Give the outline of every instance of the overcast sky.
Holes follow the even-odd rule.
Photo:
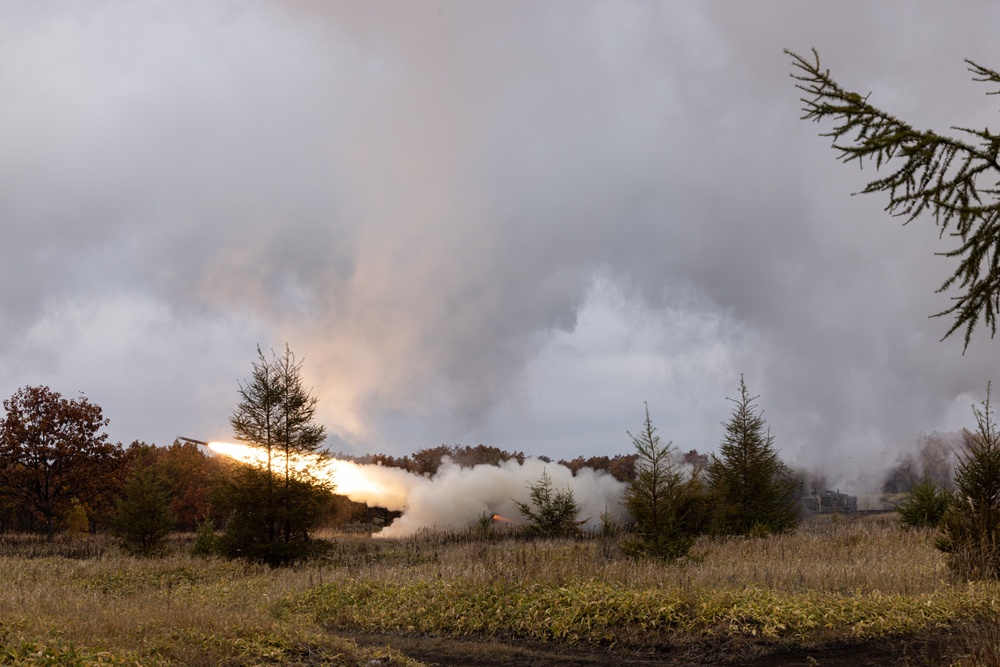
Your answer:
[[[1000,4],[992,2],[378,2],[10,2],[0,7],[0,397],[39,383],[71,397],[82,392],[105,409],[112,440],[169,443],[177,436],[230,440],[228,417],[259,346],[281,350],[286,342],[304,362],[334,451],[402,454],[443,443],[486,444],[555,458],[629,452],[646,401],[661,436],[683,449],[714,450],[743,372],[788,463],[832,465],[844,480],[887,460],[920,433],[969,426],[971,410],[1000,366],[1000,342],[980,333],[964,357],[960,339],[939,342],[950,321],[927,318],[951,303],[934,289],[954,270],[931,219],[905,226],[885,214],[879,196],[852,197],[876,172],[838,163],[821,126],[804,122],[785,47],[806,54],[814,46],[837,80],[920,128],[1000,126],[1000,101],[970,79],[963,58],[1000,68]]]

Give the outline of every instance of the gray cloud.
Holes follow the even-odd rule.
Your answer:
[[[948,322],[926,318],[949,302],[932,291],[949,272],[949,262],[932,254],[946,248],[928,220],[900,229],[875,198],[850,198],[873,173],[837,164],[820,127],[803,123],[783,48],[818,49],[836,76],[917,125],[995,124],[996,102],[967,79],[962,58],[1000,66],[990,31],[1000,10],[985,2],[954,6],[856,3],[584,3],[294,4],[212,2],[7,3],[0,12],[0,305],[0,394],[39,381],[70,395],[81,389],[106,409],[115,439],[167,441],[179,432],[224,439],[237,380],[247,375],[255,346],[293,346],[320,398],[335,449],[406,451],[443,442],[481,442],[553,456],[626,451],[647,399],[663,436],[684,448],[714,448],[742,371],[787,455],[807,464],[886,455],[921,431],[953,427],[958,404],[981,393],[995,369],[991,341],[981,336],[964,357],[957,341],[938,342]],[[844,464],[845,479],[861,469]]]

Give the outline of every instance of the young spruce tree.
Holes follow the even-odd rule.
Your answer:
[[[245,469],[233,475],[220,504],[230,510],[229,522],[218,544],[224,554],[275,563],[289,562],[306,555],[305,543],[329,501],[332,485],[295,465],[295,456],[316,453],[325,437],[325,427],[315,423],[317,399],[305,388],[301,376],[301,364],[286,344],[285,355],[268,359],[258,347],[258,360],[253,363],[252,380],[239,385],[240,402],[232,413],[230,421],[237,439],[266,451],[266,465],[259,470]]]
[[[155,553],[174,526],[175,520],[162,487],[162,480],[158,478],[151,469],[137,471],[124,486],[123,495],[117,502],[117,510],[112,521],[112,531],[120,540],[125,549],[135,554],[148,555]]]
[[[529,502],[525,503],[514,500],[515,505],[527,523],[527,534],[539,537],[568,537],[576,534],[584,522],[577,519],[580,509],[570,488],[560,491],[554,489],[552,479],[544,469],[542,475],[534,484],[529,485]]]
[[[713,455],[707,472],[708,482],[716,504],[713,525],[715,532],[722,534],[754,535],[787,532],[798,524],[798,497],[801,485],[790,468],[780,460],[765,422],[755,403],[759,396],[750,396],[741,374],[739,399],[728,399],[735,404],[730,420],[724,424],[726,433],[721,443],[718,457]]]
[[[973,407],[978,429],[974,432],[963,430],[964,441],[962,451],[958,452],[955,481],[955,496],[939,525],[940,533],[936,546],[949,555],[949,565],[956,574],[969,579],[1000,578],[1000,433],[994,420],[988,384],[986,398],[981,409]]]
[[[701,479],[696,470],[691,476],[686,475],[671,459],[672,443],[661,446],[659,437],[651,421],[647,404],[643,427],[638,436],[629,433],[636,450],[635,476],[625,494],[624,504],[635,523],[635,540],[626,543],[625,552],[635,556],[648,556],[666,561],[672,561],[687,555],[701,529],[704,504]]]

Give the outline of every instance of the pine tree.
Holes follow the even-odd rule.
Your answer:
[[[949,564],[953,571],[964,577],[972,579],[1000,578],[1000,433],[994,420],[988,384],[986,399],[980,408],[972,407],[978,427],[975,432],[963,430],[964,442],[962,451],[958,452],[955,481],[955,496],[944,516],[940,525],[940,535],[935,545],[949,555]]]
[[[554,490],[551,476],[544,469],[542,475],[538,481],[528,487],[530,500],[528,503],[514,502],[522,516],[528,521],[528,534],[544,537],[563,537],[572,535],[578,532],[580,525],[585,522],[576,520],[580,509],[572,491],[568,488],[562,491]]]
[[[299,557],[304,551],[290,542],[306,540],[324,508],[333,486],[295,465],[296,457],[305,454],[315,454],[325,438],[325,428],[315,423],[317,400],[305,389],[301,376],[302,362],[297,361],[286,343],[284,356],[267,358],[258,346],[258,360],[252,364],[253,373],[250,381],[239,385],[240,401],[229,419],[237,439],[266,451],[266,465],[259,471],[247,471],[234,475],[220,502],[232,508],[231,518],[220,543],[226,553],[275,563],[286,562]]]
[[[715,531],[721,534],[761,534],[785,532],[794,528],[798,522],[797,503],[800,485],[790,468],[779,459],[762,413],[757,411],[756,401],[760,396],[750,396],[741,374],[739,399],[727,399],[735,404],[730,420],[724,424],[726,432],[719,449],[719,456],[713,455],[707,472],[708,482],[716,503],[713,525]]]
[[[912,489],[907,496],[897,507],[901,525],[906,528],[913,528],[938,527],[953,498],[952,494],[928,476],[914,483]]]
[[[124,487],[123,496],[117,503],[117,511],[112,520],[112,530],[121,540],[124,547],[131,552],[146,555],[154,553],[160,546],[162,541],[174,526],[174,518],[169,509],[169,505],[160,481],[153,472],[147,469],[134,474]]]
[[[643,428],[637,437],[628,432],[638,455],[635,466],[635,477],[625,494],[624,504],[635,523],[636,540],[626,544],[625,551],[634,555],[646,555],[667,561],[672,561],[687,555],[700,529],[699,517],[703,515],[702,484],[697,472],[687,477],[671,459],[673,448],[670,441],[663,447],[651,421],[647,404]]]

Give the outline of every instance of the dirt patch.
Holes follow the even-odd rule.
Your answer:
[[[613,665],[625,667],[703,667],[710,664],[725,667],[871,667],[897,666],[924,667],[951,663],[963,653],[964,641],[952,631],[940,630],[917,636],[911,635],[854,642],[837,641],[813,646],[784,646],[771,643],[716,638],[692,640],[670,644],[664,643],[653,649],[642,650],[585,648],[528,642],[509,643],[493,640],[459,639],[342,632],[336,634],[353,640],[363,646],[389,646],[428,665],[443,667],[595,667],[601,665]]]

